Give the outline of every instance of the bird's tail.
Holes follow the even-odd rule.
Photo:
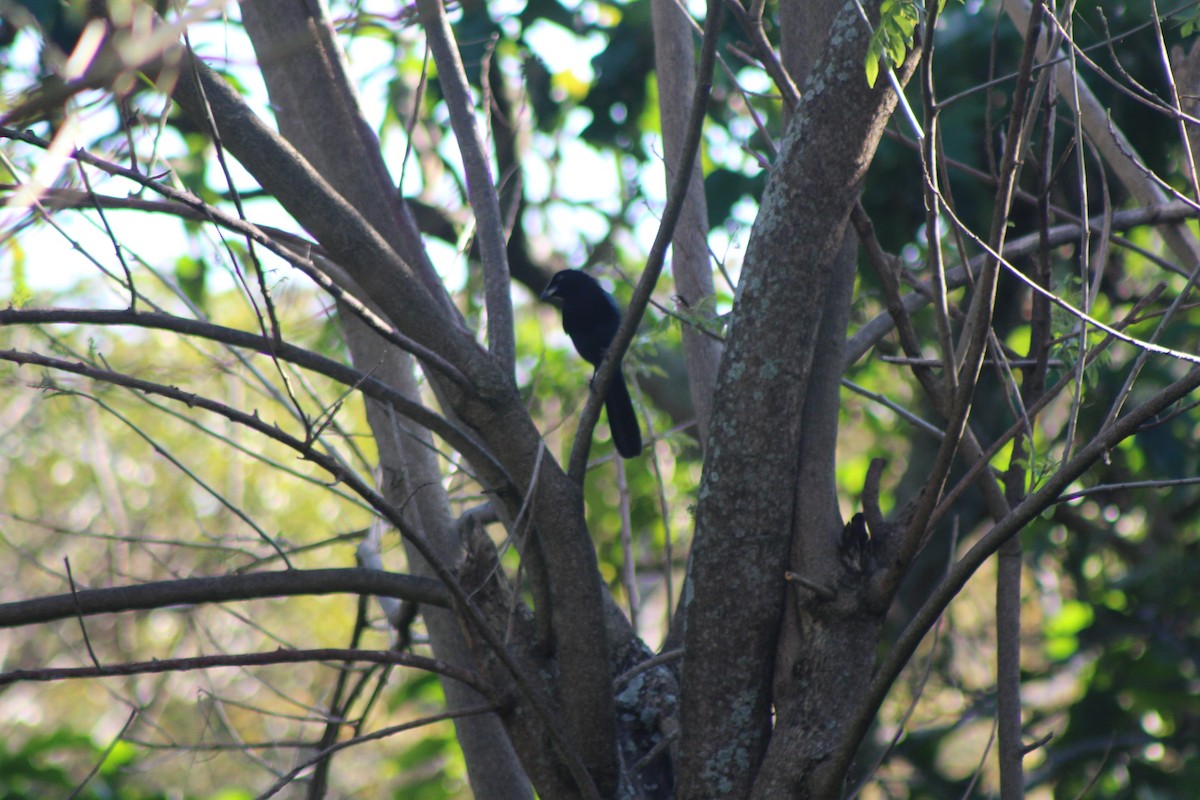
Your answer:
[[[642,442],[639,423],[622,372],[618,369],[608,393],[605,406],[612,439],[619,454],[626,459],[635,457],[641,452]]]

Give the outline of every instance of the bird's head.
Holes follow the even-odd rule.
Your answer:
[[[554,275],[540,296],[540,300],[561,306],[568,298],[580,298],[594,294],[604,292],[598,282],[590,275],[579,270],[570,269],[561,271]]]

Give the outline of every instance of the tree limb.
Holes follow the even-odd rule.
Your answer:
[[[995,525],[959,560],[922,605],[897,640],[888,650],[831,762],[831,782],[817,797],[837,796],[840,782],[891,687],[911,658],[922,639],[984,561],[996,552],[1005,541],[1014,536],[1053,503],[1066,488],[1107,452],[1136,431],[1144,422],[1200,387],[1200,367],[1193,367],[1188,373],[1104,429],[1083,447],[1035,492],[1029,495],[1001,522]]]
[[[462,155],[470,204],[476,220],[476,232],[482,257],[487,308],[489,349],[502,369],[512,380],[515,363],[515,339],[505,227],[489,163],[476,122],[474,105],[458,50],[441,0],[417,0],[416,5],[435,62],[457,144]]]
[[[577,484],[582,485],[593,431],[599,417],[599,412],[618,367],[634,336],[665,263],[666,252],[689,194],[687,188],[692,179],[691,164],[697,155],[710,92],[721,16],[720,0],[709,0],[708,4],[696,85],[687,130],[679,155],[677,170],[668,192],[668,200],[644,270],[618,330],[593,378],[591,394],[580,415],[567,473]]]
[[[196,578],[186,578],[104,589],[82,589],[77,592],[0,604],[0,628],[9,628],[70,618],[80,614],[85,616],[169,607],[277,597],[347,593],[378,595],[445,607],[450,605],[449,595],[441,584],[433,579],[369,569],[337,569],[289,570]]]

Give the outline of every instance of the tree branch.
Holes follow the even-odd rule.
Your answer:
[[[984,561],[1057,500],[1059,495],[1108,451],[1136,432],[1143,423],[1200,387],[1200,367],[1193,367],[1188,373],[1100,432],[1065,465],[1045,482],[1039,490],[1029,495],[1001,522],[994,525],[953,567],[917,612],[897,640],[890,648],[871,682],[862,702],[831,761],[831,782],[817,797],[831,797],[837,794],[836,790],[891,687],[911,658],[922,639]]]
[[[344,741],[335,743],[317,753],[309,760],[298,765],[281,778],[266,791],[259,795],[255,800],[264,800],[275,795],[307,768],[338,751],[370,741],[374,741],[403,732],[444,720],[491,713],[498,710],[497,705],[490,703],[485,703],[428,716],[398,725],[388,727]]]
[[[677,164],[679,152],[687,142],[692,98],[696,97],[691,19],[683,5],[674,0],[652,0],[651,6],[659,105],[667,180],[672,189],[677,186],[676,171],[687,169],[692,177],[686,184],[687,195],[672,241],[671,270],[679,303],[690,314],[710,323],[715,318],[713,273],[708,242],[708,213],[701,167],[697,157],[684,164]],[[698,439],[703,449],[707,440],[721,347],[719,340],[709,335],[702,325],[684,324],[681,329],[688,384],[696,416]]]
[[[989,254],[975,283],[975,292],[958,345],[958,364],[945,366],[958,371],[946,428],[947,435],[938,450],[927,481],[911,521],[892,550],[892,562],[883,592],[890,594],[899,584],[909,564],[921,546],[929,519],[941,495],[967,424],[991,325],[1009,211],[1020,168],[1020,159],[1029,133],[1027,115],[1033,89],[1033,69],[1037,44],[1041,31],[1042,6],[1038,4],[1025,33],[1025,43],[1013,98],[1005,149],[992,217]]]
[[[483,264],[487,314],[489,349],[502,370],[512,379],[515,365],[515,335],[511,297],[511,288],[504,223],[489,163],[476,122],[474,106],[462,63],[441,0],[417,0],[416,6],[435,62],[457,144],[462,156],[470,204],[476,220],[476,232]]]
[[[569,463],[568,474],[574,482],[582,486],[594,428],[599,418],[599,412],[618,367],[634,336],[664,266],[666,253],[689,195],[687,188],[692,179],[691,166],[697,155],[710,92],[721,16],[720,0],[709,0],[694,96],[686,133],[682,140],[675,174],[668,192],[668,200],[644,270],[617,332],[593,378],[591,392],[580,416]]]
[[[261,121],[227,83],[189,53],[184,63],[187,72],[205,85],[203,98],[190,80],[181,80],[172,96],[189,115],[203,120],[209,102],[223,132],[223,143],[259,182],[311,233],[398,328],[460,368],[472,383],[469,391],[431,374],[439,395],[505,465],[521,494],[498,494],[514,514],[526,496],[534,498],[534,516],[540,529],[553,532],[541,539],[552,576],[553,609],[563,713],[569,714],[571,736],[584,743],[578,746],[596,755],[589,763],[607,762],[601,770],[616,780],[615,722],[601,587],[594,548],[580,512],[579,488],[552,464],[535,473],[538,451],[544,445],[511,378],[454,317],[440,310],[406,262],[381,237],[299,154]],[[581,791],[590,791],[592,780],[551,709],[548,697],[521,672],[506,646],[464,595],[452,588],[466,615],[514,677],[539,720],[543,720]],[[374,503],[411,532],[394,508],[368,489]],[[443,562],[434,565],[439,577],[453,578]],[[435,555],[421,536],[422,555]]]
[[[458,582],[454,573],[437,554],[423,535],[409,524],[400,511],[337,460],[313,448],[310,443],[296,438],[267,423],[254,414],[248,414],[198,395],[115,372],[42,355],[11,350],[0,350],[0,360],[51,368],[165,397],[218,414],[283,444],[319,466],[347,485],[381,514],[417,549],[452,596],[455,608],[481,636],[513,679],[554,741],[581,790],[590,797],[596,794],[592,780],[561,726],[548,699],[519,666],[498,633],[492,628]],[[588,661],[592,668],[611,674],[606,660],[598,664]],[[567,587],[567,591],[586,591],[586,587]],[[595,643],[603,651],[605,639]],[[607,694],[611,698],[611,677]]]
[[[384,596],[443,607],[451,605],[449,595],[440,582],[427,578],[368,569],[346,568],[342,569],[288,570],[221,576],[178,579],[102,589],[84,589],[77,592],[0,604],[0,628],[10,628],[75,617],[179,606],[279,597],[352,593]]]
[[[40,682],[175,672],[228,667],[243,667],[330,661],[362,662],[405,666],[439,674],[467,684],[486,696],[495,693],[476,673],[455,668],[440,660],[401,652],[382,650],[328,648],[299,650],[280,649],[273,652],[242,654],[229,654],[163,659],[98,666],[66,668],[24,669],[0,673],[0,687],[20,682]]]
[[[9,308],[0,309],[0,325],[84,324],[103,325],[126,325],[176,332],[251,350],[292,363],[328,377],[392,407],[398,413],[436,433],[471,462],[485,484],[493,487],[512,482],[506,476],[502,467],[474,436],[430,409],[404,395],[393,387],[374,377],[301,347],[268,337],[207,322],[158,312],[137,312],[126,309]]]
[[[413,354],[466,389],[473,384],[453,362],[431,348],[397,331],[393,324],[381,319],[362,302],[349,294],[312,261],[291,248],[292,244],[281,244],[249,222],[229,215],[207,204],[189,192],[176,189],[141,173],[98,158],[83,150],[74,150],[71,157],[110,173],[128,179],[170,199],[193,208],[203,217],[248,237],[303,272],[336,299],[347,304],[359,316],[378,333],[404,350]],[[7,128],[0,128],[0,136],[21,141],[46,149],[51,143],[32,134]],[[310,243],[302,242],[300,246],[305,249],[313,248]]]
[[[1112,231],[1127,230],[1144,225],[1180,222],[1200,216],[1200,212],[1184,203],[1176,201],[1116,212],[1112,215],[1111,226]],[[847,343],[844,365],[847,369],[860,359],[884,338],[894,328],[895,322],[888,313],[883,313],[861,326]],[[1040,233],[1035,232],[1006,243],[1004,250],[1005,260],[1012,261],[1035,253],[1043,241]],[[1051,247],[1078,240],[1081,224],[1069,223],[1052,227],[1045,233],[1044,242]],[[903,296],[903,308],[911,315],[930,302],[932,288],[930,282],[923,282],[918,290]],[[960,288],[968,282],[966,269],[958,268],[947,273],[947,288]],[[972,276],[977,274],[990,254],[985,253],[974,257],[967,263]],[[1088,219],[1088,227],[1097,232],[1103,231],[1105,221],[1102,214]]]

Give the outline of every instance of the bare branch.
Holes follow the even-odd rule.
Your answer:
[[[752,1],[752,7],[748,10],[742,7],[740,0],[725,0],[724,6],[733,16],[752,43],[756,56],[779,90],[784,102],[788,108],[794,110],[800,99],[800,93],[792,77],[783,65],[767,38],[763,26],[762,18],[763,4],[758,0]]]
[[[311,245],[301,240],[296,249],[280,243],[247,221],[229,215],[207,204],[189,192],[177,189],[143,174],[96,157],[82,150],[72,152],[72,157],[112,174],[128,179],[174,201],[195,209],[202,218],[209,219],[229,229],[239,232],[299,269],[336,299],[343,302],[379,334],[404,350],[414,355],[466,389],[473,384],[454,363],[430,347],[400,332],[390,323],[382,319],[331,279],[318,265],[302,253],[313,250]],[[0,128],[0,137],[13,139],[44,148],[49,147],[50,143],[32,134],[7,128]],[[359,218],[360,224],[366,224]]]
[[[980,276],[975,282],[975,292],[956,354],[957,363],[946,367],[958,370],[958,380],[954,387],[951,407],[947,409],[946,437],[938,451],[916,510],[895,552],[895,563],[900,569],[890,569],[893,588],[897,585],[907,565],[919,549],[927,525],[943,490],[967,423],[991,325],[1001,258],[998,251],[1003,249],[1007,231],[1007,218],[1020,169],[1020,159],[1029,130],[1025,113],[1032,107],[1033,69],[1036,47],[1042,28],[1042,5],[1035,8],[1025,33],[1025,48],[1022,54],[1017,85],[1012,102],[1011,116],[991,224],[989,259],[985,260]]]
[[[1200,216],[1200,212],[1180,202],[1171,202],[1116,212],[1112,215],[1111,225],[1113,231],[1124,231],[1144,225],[1167,223],[1177,223]],[[1005,244],[1004,257],[1009,262],[1036,252],[1043,242],[1052,247],[1078,239],[1080,225],[1072,223],[1051,227],[1043,239],[1037,231]],[[848,367],[857,361],[888,334],[895,323],[888,313],[884,313],[865,324],[848,340],[844,364]],[[929,303],[931,288],[927,282],[920,290],[903,296],[903,306],[909,315],[914,313]],[[951,288],[960,288],[968,282],[966,270],[960,268],[947,272],[947,285]],[[968,266],[972,274],[978,272],[989,255],[985,253],[971,259]],[[1104,229],[1104,216],[1100,215],[1089,219],[1088,226],[1098,232]]]
[[[85,589],[72,593],[0,604],[0,629],[41,623],[73,617],[180,606],[279,597],[341,593],[355,593],[397,598],[442,607],[450,606],[449,596],[439,582],[432,579],[368,569],[347,568],[343,569],[288,570],[197,578],[186,578],[104,589]]]
[[[923,638],[949,604],[985,560],[995,553],[1004,542],[1016,535],[1031,521],[1052,504],[1067,487],[1107,452],[1136,431],[1144,422],[1200,387],[1200,367],[1193,367],[1185,376],[1174,382],[1097,434],[1035,492],[1029,495],[1001,522],[995,525],[958,561],[921,607],[888,652],[876,673],[853,720],[833,757],[831,768],[838,777],[844,774],[891,686],[910,659]]]
[[[0,309],[0,325],[80,324],[127,325],[170,331],[203,338],[269,355],[324,375],[394,408],[396,412],[439,435],[481,471],[481,478],[491,486],[512,482],[505,476],[504,469],[472,434],[376,378],[309,350],[283,341],[276,342],[265,336],[197,320],[156,312],[136,312],[128,310],[45,308],[8,308]]]
[[[690,100],[695,97],[694,49],[690,14],[675,0],[653,0],[651,6],[658,94],[667,182],[674,187],[679,185],[675,172],[683,168],[691,173],[691,180],[685,184],[688,196],[683,206],[672,242],[671,269],[678,303],[711,324],[715,314],[712,301],[714,293],[713,270],[709,259],[707,202],[699,159],[694,158],[688,163],[678,165],[677,160],[689,132]],[[717,339],[707,336],[703,325],[689,324],[682,328],[683,351],[688,377],[688,387],[695,410],[701,447],[706,446],[721,348]]]
[[[495,712],[499,709],[495,704],[488,703],[429,716],[406,723],[385,728],[345,741],[334,744],[321,751],[310,760],[297,766],[264,793],[260,794],[256,800],[264,800],[275,795],[307,768],[338,751],[367,742],[377,740],[439,721]]]
[[[125,734],[138,716],[139,711],[135,706],[130,712],[120,731],[113,737],[109,744],[96,760],[91,770],[77,785],[67,800],[73,800],[81,793],[88,783],[101,769],[119,742],[123,741]]]
[[[505,226],[489,163],[476,121],[474,107],[464,70],[441,0],[417,0],[417,7],[438,72],[438,79],[444,95],[458,146],[462,155],[470,203],[476,219],[476,231],[483,263],[487,311],[489,349],[506,375],[512,380],[515,363],[515,336],[511,298],[511,285],[505,237]]]
[[[582,485],[593,431],[599,417],[599,412],[618,367],[634,336],[665,263],[666,252],[689,194],[687,188],[692,178],[691,165],[698,153],[714,67],[717,42],[721,21],[721,0],[709,0],[696,83],[696,87],[686,134],[682,139],[677,166],[659,228],[647,259],[647,263],[618,330],[594,376],[588,401],[580,415],[567,473],[576,483]]]
[[[160,659],[103,666],[63,668],[26,669],[0,673],[0,687],[20,682],[42,682],[176,672],[228,667],[244,667],[329,661],[363,662],[406,666],[440,674],[462,682],[487,695],[493,690],[474,673],[454,668],[440,660],[411,654],[385,650],[353,649],[329,649],[292,650],[280,649],[273,652]]]

